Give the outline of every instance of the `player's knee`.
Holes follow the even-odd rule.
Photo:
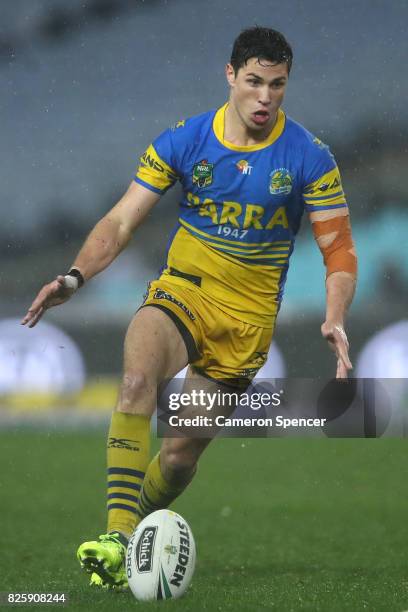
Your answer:
[[[118,411],[127,413],[140,412],[138,408],[140,404],[149,393],[149,386],[146,374],[140,369],[125,374],[122,381],[119,394],[119,400],[117,409]]]

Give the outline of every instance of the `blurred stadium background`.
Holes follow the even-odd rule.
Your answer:
[[[319,0],[305,4],[297,0],[273,6],[267,1],[208,0],[205,4],[186,0],[19,0],[1,4],[0,49],[2,160],[0,175],[2,196],[0,304],[0,319],[21,318],[40,286],[68,268],[88,231],[120,196],[130,182],[140,154],[155,135],[177,120],[221,105],[228,94],[223,72],[235,35],[243,28],[256,23],[282,29],[294,47],[295,60],[284,109],[330,145],[338,160],[350,206],[360,265],[359,287],[347,324],[354,363],[368,340],[385,327],[407,318],[408,276],[406,237],[408,233],[408,184],[406,180],[408,130],[408,81],[402,77],[408,50],[405,24],[408,13],[405,1],[347,0],[340,5]],[[155,277],[162,263],[168,234],[177,217],[178,187],[168,193],[129,247],[111,268],[87,285],[68,305],[49,311],[44,319],[67,333],[80,351],[89,384],[120,376],[124,332],[143,295],[148,280]],[[319,332],[324,313],[324,269],[305,217],[289,272],[286,293],[275,336],[289,376],[330,376],[335,369]],[[32,367],[39,388],[41,358],[47,371],[57,359],[40,348],[28,359],[33,332],[10,324],[0,340],[3,380],[0,387],[3,396],[21,388],[21,375]],[[408,358],[407,349],[400,346],[395,354]],[[115,399],[103,391],[106,407]]]

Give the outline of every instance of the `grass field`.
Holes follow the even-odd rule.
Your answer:
[[[242,611],[274,610],[281,611],[402,611],[408,609],[408,462],[406,441],[397,439],[377,440],[218,440],[202,459],[197,479],[173,507],[190,522],[197,543],[198,559],[193,584],[181,600],[145,604],[137,602],[130,593],[102,593],[89,589],[75,559],[75,551],[78,544],[105,531],[104,431],[44,433],[26,430],[0,432],[1,487],[0,491],[1,517],[0,591],[37,592],[67,592],[70,598],[69,609],[113,610]]]

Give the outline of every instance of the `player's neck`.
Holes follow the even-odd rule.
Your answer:
[[[278,114],[276,113],[271,127],[261,131],[251,131],[241,118],[234,106],[230,101],[225,109],[224,124],[224,140],[232,144],[239,146],[250,146],[258,144],[266,140],[275,126]]]

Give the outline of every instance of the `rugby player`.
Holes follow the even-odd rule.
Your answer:
[[[80,546],[77,555],[82,567],[91,574],[91,585],[118,588],[127,585],[123,562],[128,538],[140,521],[151,512],[168,506],[185,488],[194,476],[197,461],[210,439],[164,438],[159,454],[149,461],[150,419],[156,407],[158,385],[189,365],[189,377],[204,386],[209,379],[220,385],[249,381],[265,362],[282,298],[290,257],[303,212],[307,212],[326,267],[326,317],[320,331],[337,357],[337,378],[345,378],[351,366],[344,324],[345,315],[353,296],[356,279],[356,261],[347,206],[337,165],[327,146],[284,113],[281,108],[292,63],[292,49],[282,34],[269,28],[253,27],[242,32],[234,42],[231,58],[225,69],[230,92],[229,100],[223,107],[177,123],[154,140],[142,157],[134,179],[121,200],[94,226],[69,271],[42,288],[21,323],[34,326],[47,309],[67,301],[81,285],[106,268],[128,244],[133,234],[163,193],[179,179],[183,188],[179,221],[171,236],[166,264],[159,278],[150,283],[146,298],[127,329],[124,350],[124,371],[117,404],[112,416],[107,445],[108,479],[108,520],[107,533]]]

